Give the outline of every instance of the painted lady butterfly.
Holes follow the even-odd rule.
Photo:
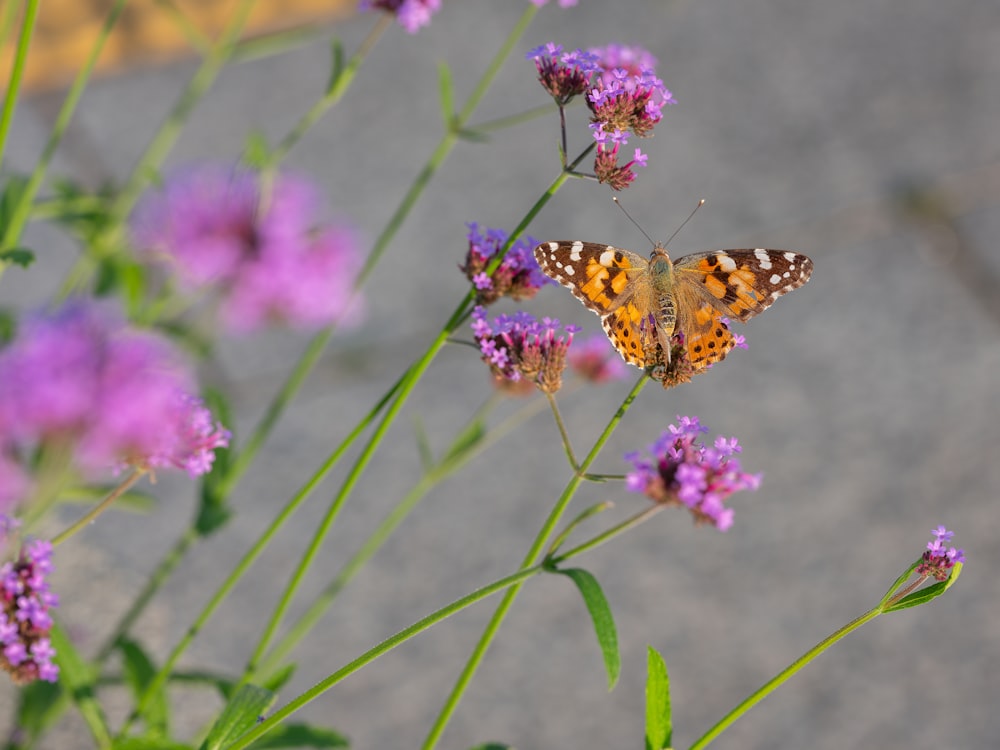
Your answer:
[[[673,358],[686,359],[691,375],[723,359],[737,342],[727,323],[732,319],[744,322],[769,307],[778,297],[808,282],[813,266],[811,259],[798,253],[768,249],[723,250],[690,254],[672,262],[663,246],[657,243],[648,261],[636,253],[608,245],[578,241],[555,241],[538,244],[533,253],[543,272],[568,288],[585,306],[601,316],[605,332],[625,361],[640,368],[653,368],[654,373],[670,366]]]

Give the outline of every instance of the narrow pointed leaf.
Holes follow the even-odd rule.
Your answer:
[[[612,690],[618,679],[620,671],[620,658],[616,628],[610,607],[599,584],[592,574],[581,568],[555,571],[572,578],[583,598],[591,617],[604,660],[608,677],[608,689]]]
[[[24,687],[19,691],[16,718],[16,725],[23,738],[22,746],[29,747],[35,744],[35,740],[56,723],[69,706],[68,696],[59,683],[51,683],[39,680]]]
[[[665,750],[672,746],[672,724],[669,682],[666,666],[662,657],[651,645],[648,649],[646,695],[646,750]]]
[[[0,261],[7,263],[13,263],[27,269],[35,260],[35,253],[30,249],[23,247],[15,247],[10,249],[0,252]]]
[[[886,608],[885,612],[892,612],[924,604],[941,595],[951,586],[961,573],[962,563],[957,563],[952,570],[951,574],[947,580],[936,583],[914,592],[904,597],[898,602],[891,606]]]
[[[339,39],[334,38],[331,43],[331,72],[326,89],[327,93],[331,92],[337,84],[344,71],[344,51],[343,46]]]
[[[442,120],[447,129],[452,129],[454,120],[454,98],[452,78],[448,66],[444,63],[439,64],[439,86]]]
[[[165,737],[126,737],[115,741],[113,746],[113,750],[193,750],[193,746],[175,741]]]
[[[474,449],[486,435],[486,428],[482,420],[475,420],[467,425],[456,437],[447,450],[441,461],[442,466],[461,459],[470,451]]]
[[[252,685],[244,685],[226,706],[209,733],[200,750],[221,750],[233,742],[255,726],[273,702],[276,696],[271,691]]]
[[[146,692],[158,670],[150,658],[137,642],[125,639],[119,644],[124,660],[123,666],[126,680],[137,702]],[[169,703],[165,684],[150,700],[144,713],[147,728],[156,736],[169,736]]]
[[[70,696],[73,703],[86,722],[92,734],[100,745],[110,745],[111,737],[107,722],[100,705],[95,698],[94,682],[96,671],[86,663],[60,625],[56,622],[50,633],[51,644],[56,651],[55,663],[60,667],[59,680]]]
[[[274,671],[261,681],[262,686],[271,691],[277,692],[284,687],[294,674],[297,668],[297,664],[289,664]]]

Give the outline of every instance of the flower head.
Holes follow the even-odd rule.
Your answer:
[[[189,291],[213,291],[220,296],[220,319],[231,332],[251,332],[275,320],[300,328],[316,328],[336,321],[349,323],[360,310],[351,285],[361,263],[353,231],[344,226],[316,222],[322,200],[316,186],[297,176],[279,175],[263,197],[258,174],[208,165],[181,172],[168,180],[162,191],[149,194],[139,205],[132,219],[133,238],[141,258],[175,269],[182,287]]]
[[[588,89],[593,76],[601,70],[594,54],[578,49],[568,53],[563,53],[563,48],[552,41],[530,51],[526,57],[535,62],[540,82],[545,89],[556,101],[562,107],[576,96],[584,94]]]
[[[695,418],[678,415],[676,424],[672,424],[650,448],[651,459],[637,452],[627,454],[625,458],[633,464],[633,470],[626,477],[626,487],[631,491],[644,493],[656,503],[679,504],[688,508],[697,523],[710,523],[721,531],[727,530],[732,524],[733,510],[724,506],[724,501],[735,492],[742,490],[756,490],[759,486],[762,475],[743,472],[735,455],[742,450],[736,439],[717,438],[711,446],[701,443],[701,436],[709,431]]]
[[[652,129],[662,118],[662,106],[675,103],[672,95],[655,73],[656,59],[647,51],[637,47],[631,48],[618,45],[611,45],[605,48],[596,48],[589,51],[598,58],[601,71],[588,95],[588,104],[592,112],[592,122],[601,124],[605,131],[630,132],[640,137],[648,136]]]
[[[946,581],[950,576],[955,563],[964,563],[965,557],[963,550],[947,546],[954,534],[942,525],[932,531],[933,538],[927,545],[927,549],[923,554],[921,562],[916,569],[917,575],[932,577],[939,581]]]
[[[601,383],[624,378],[628,373],[628,368],[616,351],[612,348],[608,339],[603,333],[597,333],[580,342],[570,350],[569,359],[571,368],[586,380],[596,383]]]
[[[511,315],[500,315],[492,323],[487,320],[485,307],[477,306],[473,312],[472,328],[484,361],[489,365],[495,377],[504,381],[519,382],[524,379],[546,393],[555,393],[562,385],[562,373],[566,365],[566,353],[578,328],[574,326],[567,326],[561,332],[559,320],[547,318],[539,321],[524,311]]]
[[[202,453],[200,459],[190,458],[201,449],[192,448],[192,398],[193,376],[171,345],[159,336],[129,327],[116,311],[104,303],[73,301],[51,314],[30,316],[23,321],[17,337],[0,353],[0,380],[5,386],[0,395],[0,445],[9,445],[9,452],[0,455],[0,479],[12,475],[23,484],[26,477],[11,457],[28,454],[42,445],[56,446],[84,474],[129,463],[144,466],[175,465],[187,454],[189,472],[198,462],[211,463]],[[225,444],[225,433],[216,428],[200,447],[208,450]],[[0,488],[11,486],[9,481],[1,481]]]
[[[460,267],[477,290],[477,304],[487,305],[506,295],[518,301],[532,298],[540,287],[551,282],[541,271],[531,251],[538,242],[530,236],[520,237],[510,248],[492,274],[486,274],[485,269],[498,254],[506,243],[508,235],[503,230],[486,228],[481,230],[477,223],[469,223],[468,241],[469,246],[464,267]]]
[[[430,24],[431,17],[441,8],[441,0],[362,0],[360,10],[380,9],[396,16],[398,22],[409,34],[414,34],[421,28]]]
[[[26,543],[15,560],[0,564],[0,668],[9,673],[15,684],[25,684],[40,679],[51,682],[58,680],[59,668],[51,662],[55,652],[48,637],[53,623],[49,610],[58,605],[58,597],[50,590],[47,578],[52,571],[52,547],[48,541],[34,540]]]

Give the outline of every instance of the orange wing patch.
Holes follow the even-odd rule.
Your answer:
[[[735,339],[727,324],[722,319],[724,315],[709,304],[704,304],[695,310],[684,331],[684,345],[691,365],[700,370],[722,360],[735,345]]]

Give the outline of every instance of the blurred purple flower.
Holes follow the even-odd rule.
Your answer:
[[[700,436],[708,431],[696,417],[677,416],[677,424],[672,424],[649,449],[652,460],[635,451],[624,457],[633,464],[633,470],[626,476],[626,486],[630,491],[643,493],[657,503],[682,504],[689,509],[697,523],[709,522],[721,531],[726,531],[733,523],[733,510],[724,506],[724,501],[735,492],[743,490],[755,490],[760,486],[761,475],[743,472],[735,455],[742,450],[736,439],[717,438],[711,447],[700,442]]]
[[[395,15],[398,22],[408,33],[414,34],[421,28],[429,24],[432,16],[441,8],[441,0],[362,0],[359,6],[359,10],[364,11],[374,9],[379,9]]]
[[[532,251],[538,242],[533,238],[525,235],[516,240],[492,274],[487,276],[485,269],[501,250],[509,236],[502,229],[480,228],[476,222],[469,222],[468,249],[464,266],[459,267],[477,290],[476,304],[487,305],[504,296],[520,301],[534,297],[540,287],[553,282],[541,272]]]
[[[263,199],[257,173],[211,165],[204,165],[171,176],[161,191],[150,193],[140,203],[132,219],[133,238],[139,254],[150,261],[171,266],[187,291],[216,289],[220,296],[220,318],[229,331],[243,333],[254,331],[275,320],[294,327],[315,328],[338,321],[347,324],[357,317],[361,305],[351,286],[362,262],[354,232],[343,226],[318,224],[317,219],[322,202],[318,188],[299,176],[277,175]]]
[[[112,308],[102,303],[74,301],[50,315],[27,316],[14,340],[0,352],[0,380],[5,386],[0,396],[0,444],[24,454],[44,444],[70,450],[75,465],[86,474],[125,463],[143,466],[181,465],[190,471],[197,464],[211,464],[200,451],[226,444],[229,435],[218,426],[194,440],[191,426],[204,415],[193,416],[194,400],[189,395],[194,379],[170,344],[156,335],[131,328]],[[10,484],[3,479],[12,474],[0,460],[0,493]]]
[[[586,380],[596,383],[602,383],[614,380],[620,380],[628,375],[628,367],[611,345],[606,335],[602,333],[597,333],[574,345],[569,354],[569,361],[571,368]]]
[[[15,560],[0,564],[0,668],[10,673],[13,683],[21,685],[40,679],[50,682],[58,680],[59,668],[51,662],[55,652],[48,637],[53,623],[49,610],[58,605],[58,596],[50,590],[47,578],[53,569],[51,543],[41,540],[33,540],[26,543]],[[0,515],[0,527],[6,525]]]

